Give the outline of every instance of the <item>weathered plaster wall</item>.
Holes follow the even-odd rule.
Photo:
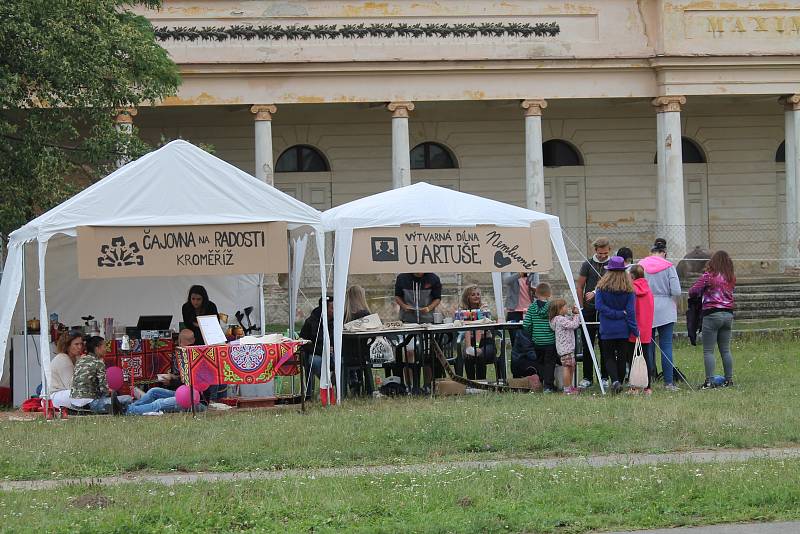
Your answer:
[[[552,101],[543,119],[543,139],[559,138],[570,142],[581,152],[586,166],[545,169],[549,185],[573,179],[585,190],[585,221],[590,224],[655,222],[655,114],[647,99]],[[712,222],[748,219],[777,221],[775,151],[783,138],[783,112],[772,97],[698,97],[690,100],[683,113],[684,135],[694,139],[708,156],[708,217]],[[316,146],[330,162],[331,173],[276,174],[276,185],[286,190],[305,184],[321,183],[330,186],[330,196],[310,200],[322,209],[391,188],[391,116],[382,106],[356,105],[288,105],[280,107],[273,120],[274,158],[294,143]],[[517,102],[422,103],[412,114],[410,125],[411,146],[424,141],[436,141],[450,148],[458,161],[459,169],[435,171],[413,171],[413,178],[520,205],[524,202],[524,123]],[[253,172],[253,120],[246,106],[143,109],[136,120],[145,136],[152,139],[180,137],[213,145],[217,155],[248,172]],[[582,218],[572,218],[565,226],[584,225]],[[688,173],[705,171],[705,167],[687,169]]]
[[[628,245],[636,239],[652,240],[655,217],[655,115],[647,99],[551,101],[543,120],[544,139],[561,138],[577,146],[587,165],[545,169],[548,211],[559,213],[571,239],[579,246],[599,234],[611,234],[615,246]],[[696,97],[688,101],[683,114],[684,134],[695,140],[707,155],[708,165],[686,165],[686,175],[701,176],[697,183],[705,192],[705,219],[712,223],[711,245],[769,260],[777,257],[779,242],[776,227],[782,216],[783,165],[774,163],[775,152],[783,137],[783,113],[774,98]],[[315,145],[331,163],[331,173],[276,174],[276,185],[321,209],[391,188],[391,116],[383,107],[360,104],[281,105],[273,121],[275,158],[287,147],[299,143]],[[413,178],[520,205],[524,203],[524,132],[522,115],[517,102],[422,103],[410,117],[411,145],[424,141],[438,141],[452,150],[460,168],[437,171],[412,171]],[[183,137],[193,142],[213,144],[216,155],[249,172],[254,172],[253,118],[246,106],[143,108],[135,120],[146,139]],[[393,317],[390,293],[392,275],[373,277],[351,277],[351,282],[367,285],[372,307],[383,310],[384,318]],[[448,308],[454,307],[460,288],[472,281],[481,282],[488,294],[488,276],[445,276]],[[310,248],[305,281],[304,313],[316,302],[316,254]],[[270,289],[275,321],[284,321],[283,295]],[[734,228],[731,223],[754,220],[767,225],[768,230]],[[570,247],[570,258],[577,263],[582,256]],[[634,254],[643,255],[646,249],[639,245]],[[625,228],[641,228],[640,235]],[[465,222],[473,222],[465,212]]]
[[[447,23],[494,22],[517,23],[558,22],[562,31],[557,37],[381,38],[287,41],[164,42],[165,47],[182,68],[184,82],[177,97],[166,100],[165,105],[209,105],[218,104],[422,101],[631,97],[650,97],[660,94],[779,94],[797,92],[800,67],[800,0],[777,2],[728,1],[586,0],[580,2],[455,0],[366,2],[296,1],[166,0],[162,11],[147,13],[157,26],[303,25],[377,23]]]

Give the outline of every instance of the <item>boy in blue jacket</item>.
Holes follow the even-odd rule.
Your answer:
[[[598,283],[595,296],[595,305],[598,313],[600,325],[600,339],[605,349],[602,354],[606,359],[606,368],[612,381],[611,388],[613,392],[618,393],[622,390],[622,382],[625,376],[626,365],[634,349],[634,344],[628,340],[632,335],[635,339],[639,335],[635,313],[635,296],[632,283],[627,273],[623,258],[619,256],[612,256],[605,267],[607,272]]]

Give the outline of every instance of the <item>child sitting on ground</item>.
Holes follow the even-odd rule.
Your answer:
[[[575,367],[575,331],[580,325],[579,309],[573,305],[570,316],[570,309],[564,299],[556,299],[551,304],[549,310],[550,325],[555,334],[555,341],[556,351],[562,367],[562,381],[564,394],[573,395],[579,392],[578,388],[572,386]]]
[[[554,374],[555,367],[558,363],[555,344],[555,334],[550,327],[549,318],[549,311],[551,292],[550,284],[541,283],[536,287],[535,299],[528,308],[523,321],[523,329],[529,333],[534,345],[534,349],[537,356],[538,370],[546,392],[555,392]]]

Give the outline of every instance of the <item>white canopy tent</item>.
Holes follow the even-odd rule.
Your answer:
[[[320,262],[320,278],[323,295],[326,287],[324,252],[324,234],[320,226],[320,212],[187,142],[179,139],[130,163],[10,234],[5,268],[0,286],[0,369],[4,368],[7,344],[18,302],[26,269],[30,272],[34,257],[38,257],[38,316],[42,325],[40,337],[43,394],[47,394],[50,372],[48,299],[53,302],[62,322],[79,325],[81,315],[91,313],[97,317],[114,317],[117,324],[134,324],[139,314],[173,313],[173,325],[180,321],[179,310],[192,283],[204,283],[220,311],[233,311],[238,307],[258,305],[262,328],[264,324],[263,293],[263,275],[193,276],[78,280],[76,229],[81,226],[165,226],[248,223],[286,221],[294,256],[288,266],[290,281],[290,325],[294,324],[298,285],[295,280],[301,270],[308,234],[315,233]],[[25,254],[26,243],[38,242],[36,256],[30,248]],[[327,331],[323,342],[329,347]]]
[[[558,217],[533,211],[508,204],[420,182],[416,184],[388,191],[350,202],[328,210],[322,214],[322,224],[325,231],[335,232],[334,265],[334,344],[337,395],[341,398],[341,352],[345,297],[354,229],[398,226],[408,224],[416,224],[422,226],[466,226],[465,220],[505,227],[529,227],[533,222],[544,221],[548,222],[550,239],[561,268],[565,275],[574,302],[578,302],[574,283]],[[492,273],[495,299],[498,307],[498,316],[503,317],[501,273]],[[588,347],[595,367],[595,371],[599,376],[599,371],[592,347]],[[583,324],[584,335],[588,338],[585,324]]]

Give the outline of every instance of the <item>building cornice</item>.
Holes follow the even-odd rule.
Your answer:
[[[395,61],[278,63],[251,62],[192,64],[180,64],[181,76],[204,75],[239,75],[278,74],[282,75],[294,73],[336,75],[356,75],[379,72],[426,72],[450,73],[480,71],[485,72],[527,71],[539,70],[577,72],[589,72],[601,70],[652,70],[656,72],[664,70],[697,70],[762,69],[795,70],[800,67],[800,56],[772,56],[747,58],[729,57],[669,57],[649,58],[627,57],[580,59],[537,58],[521,60],[486,60],[476,61],[468,60],[443,62],[435,61]]]

